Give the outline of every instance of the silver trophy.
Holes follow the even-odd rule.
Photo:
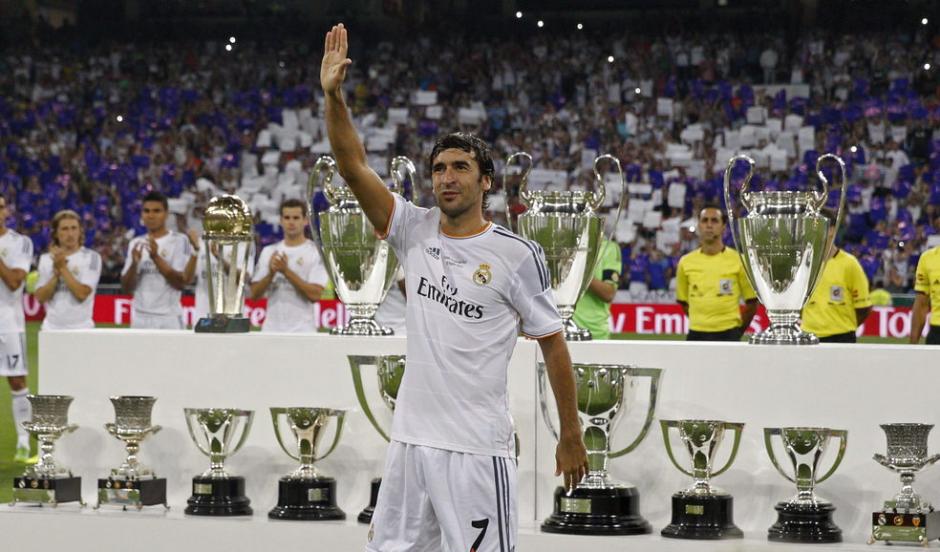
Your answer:
[[[74,397],[62,395],[28,395],[32,413],[31,420],[23,423],[23,427],[39,441],[40,455],[38,463],[27,468],[22,476],[14,478],[13,491],[13,505],[20,502],[27,503],[56,505],[60,503],[77,501],[84,506],[81,496],[81,478],[74,476],[70,470],[56,461],[53,455],[55,442],[63,435],[74,431],[79,426],[68,423],[68,409]]]
[[[589,330],[578,327],[572,319],[576,305],[592,280],[603,238],[604,220],[598,212],[603,205],[606,194],[605,179],[598,168],[605,162],[611,163],[619,175],[622,188],[621,199],[618,205],[617,216],[612,228],[616,228],[621,216],[626,185],[619,160],[611,155],[602,155],[594,161],[595,186],[593,191],[559,191],[529,190],[528,176],[532,168],[532,157],[524,152],[517,152],[508,157],[504,170],[503,181],[507,181],[509,168],[516,160],[523,159],[526,163],[522,173],[518,196],[528,210],[518,217],[517,230],[520,235],[539,244],[544,251],[553,295],[564,325],[565,339],[573,341],[586,341],[592,338]]]
[[[208,316],[197,321],[193,331],[199,333],[242,333],[250,331],[250,322],[243,314],[247,270],[253,259],[253,217],[249,207],[242,199],[234,195],[224,195],[210,199],[206,208],[203,223],[204,232],[203,237],[206,265],[199,270],[204,270],[209,302]]]
[[[797,494],[791,500],[779,503],[775,507],[778,513],[778,521],[769,529],[768,538],[775,541],[794,542],[841,542],[841,530],[831,521],[835,506],[815,495],[815,486],[829,478],[839,466],[844,456],[847,442],[847,431],[825,428],[801,427],[764,428],[765,446],[772,463],[779,473],[797,486]],[[820,461],[829,447],[831,438],[840,440],[836,456],[830,469],[820,476]],[[774,452],[773,436],[779,437],[792,465],[792,475],[782,468]]]
[[[309,206],[312,214],[314,193],[321,184],[331,205],[327,211],[320,213],[320,240],[325,261],[338,298],[342,301],[350,317],[347,325],[333,329],[333,334],[363,336],[391,335],[393,330],[380,326],[373,318],[395,278],[398,267],[398,262],[392,249],[387,242],[376,235],[375,229],[362,210],[351,189],[334,187],[331,182],[337,170],[335,162],[330,156],[321,156],[315,164],[308,185]],[[390,165],[393,182],[392,191],[400,193],[407,177],[415,182],[415,167],[406,157],[395,157]]]
[[[577,389],[577,406],[588,456],[589,471],[571,492],[561,487],[556,488],[554,513],[542,524],[542,531],[575,534],[636,534],[649,533],[652,527],[639,513],[639,494],[635,486],[618,482],[609,477],[608,459],[621,456],[635,449],[646,436],[653,419],[661,374],[661,369],[599,364],[573,364]],[[650,378],[650,396],[645,420],[636,438],[626,447],[616,451],[609,450],[611,433],[621,415],[633,405],[635,392],[642,378]],[[540,405],[544,420],[556,440],[560,437],[549,412],[546,364],[538,363],[538,385]]]
[[[157,398],[148,396],[115,396],[110,398],[115,411],[115,422],[105,424],[106,432],[125,443],[126,457],[120,467],[112,469],[109,477],[98,480],[98,507],[104,504],[113,504],[120,505],[125,509],[130,506],[140,510],[144,506],[161,504],[168,508],[166,501],[166,479],[157,477],[153,470],[140,462],[138,456],[141,442],[161,430],[161,426],[152,424],[151,420],[152,410]]]
[[[326,457],[335,450],[341,435],[346,411],[326,408],[297,407],[293,408],[273,407],[270,409],[276,437],[280,446],[291,458],[300,462],[300,467],[280,479],[278,505],[269,512],[269,517],[275,519],[314,520],[330,520],[345,519],[345,514],[336,504],[336,482],[334,478],[321,475],[313,464]],[[333,442],[325,452],[318,454],[318,447],[332,419],[336,420]]]
[[[224,461],[238,451],[246,441],[253,418],[254,412],[250,410],[225,408],[221,409],[215,408],[202,409],[186,408],[184,412],[189,434],[199,450],[210,458],[210,468],[202,474],[193,478],[193,494],[189,499],[185,513],[193,515],[226,516],[251,514],[250,501],[245,495],[245,477],[231,475],[225,470]]]
[[[842,223],[847,182],[843,160],[833,154],[826,154],[819,157],[816,164],[816,172],[821,183],[821,189],[817,191],[796,191],[752,192],[748,187],[753,174],[754,161],[746,155],[738,155],[731,158],[725,171],[724,192],[732,234],[737,248],[742,258],[746,274],[767,312],[770,323],[769,328],[750,338],[750,343],[798,345],[818,343],[818,337],[802,330],[799,323],[803,306],[815,287],[833,243],[829,235],[829,222],[820,212],[827,202],[830,186],[822,170],[824,161],[833,161],[838,168],[841,178],[841,194],[835,227]],[[740,188],[740,203],[748,212],[744,217],[736,220],[732,200],[731,180],[733,169],[739,160],[749,163],[749,170]]]
[[[899,473],[902,485],[900,491],[893,500],[884,501],[883,510],[873,513],[872,534],[869,543],[876,541],[895,542],[917,542],[926,546],[928,541],[940,537],[940,512],[936,512],[930,502],[925,500],[912,488],[916,473],[940,460],[940,454],[928,455],[928,436],[933,427],[933,424],[910,423],[881,424],[887,440],[887,455],[875,454],[874,460],[889,469]]]

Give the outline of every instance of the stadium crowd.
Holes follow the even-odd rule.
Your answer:
[[[593,157],[608,152],[619,157],[631,187],[626,220],[614,228],[624,264],[621,286],[640,301],[667,295],[680,256],[697,247],[693,221],[703,205],[722,201],[723,168],[730,154],[747,150],[758,162],[753,188],[791,189],[814,185],[813,164],[819,155],[829,151],[845,158],[850,176],[841,245],[859,258],[872,284],[898,293],[910,291],[919,254],[940,235],[940,45],[919,34],[805,35],[789,41],[781,35],[704,34],[676,38],[612,37],[603,40],[574,32],[513,40],[448,36],[447,43],[424,37],[402,43],[354,43],[347,95],[374,167],[382,173],[393,155],[405,155],[417,163],[420,182],[430,182],[424,161],[436,135],[457,128],[476,132],[493,145],[500,158],[520,149],[533,155],[535,166],[530,184],[564,189],[591,185]],[[4,52],[0,58],[0,191],[10,202],[11,227],[32,239],[37,256],[49,248],[51,216],[63,208],[81,213],[87,246],[99,251],[103,261],[102,282],[117,282],[130,239],[143,232],[140,197],[155,189],[171,197],[172,226],[184,231],[199,226],[200,210],[212,194],[237,192],[256,209],[261,246],[278,241],[277,206],[286,196],[303,197],[309,169],[320,154],[328,152],[320,110],[317,46],[301,43],[264,44],[232,39],[211,43],[123,44],[94,49],[55,47]],[[507,203],[495,193],[489,206],[496,221],[524,209],[516,197],[518,179],[511,179]],[[432,201],[429,189],[417,186],[416,202]],[[326,208],[326,199],[318,193],[314,208]]]

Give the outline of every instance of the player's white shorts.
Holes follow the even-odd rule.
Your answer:
[[[15,332],[17,333],[0,333],[0,376],[10,377],[15,376],[27,376],[28,372],[28,368],[26,360],[25,333]]]
[[[132,314],[130,328],[135,329],[164,329],[169,330],[184,329],[182,315],[177,314],[167,315],[157,315],[145,314],[133,312]]]
[[[387,454],[384,474],[366,547],[366,552],[438,552],[445,548],[455,552],[510,552],[514,550],[518,527],[516,507],[516,465],[513,459],[457,452],[391,441]]]

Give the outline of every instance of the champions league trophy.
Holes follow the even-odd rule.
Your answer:
[[[725,171],[724,192],[734,242],[742,258],[745,271],[762,304],[766,307],[770,324],[768,329],[750,338],[750,343],[798,345],[819,343],[817,337],[802,330],[799,323],[802,307],[814,288],[829,254],[832,241],[829,237],[829,221],[819,212],[825,205],[829,195],[829,182],[821,170],[824,160],[835,162],[841,176],[841,191],[836,227],[841,223],[844,207],[847,182],[843,160],[834,155],[825,153],[816,162],[816,172],[823,187],[818,191],[797,191],[753,192],[748,189],[753,173],[754,161],[746,155],[738,155],[731,158]],[[737,162],[746,160],[750,168],[740,188],[740,202],[749,213],[736,221],[732,202],[731,173]]]
[[[157,478],[153,470],[140,463],[137,456],[141,442],[161,429],[160,425],[151,425],[151,414],[156,398],[147,396],[116,396],[110,398],[115,411],[115,422],[104,424],[108,433],[125,443],[126,458],[120,467],[112,469],[109,478],[98,479],[98,501],[97,508],[104,504],[112,504],[121,505],[125,511],[129,505],[139,510],[144,506],[162,504],[166,509],[166,478]]]
[[[77,501],[84,506],[81,496],[81,478],[72,475],[69,469],[57,463],[53,457],[54,443],[60,437],[77,429],[77,425],[68,423],[68,409],[74,397],[61,395],[27,395],[32,411],[31,420],[23,423],[23,427],[38,440],[41,453],[38,463],[27,468],[24,474],[13,479],[13,504],[20,503],[48,504],[54,507],[60,503]]]
[[[639,494],[635,486],[614,481],[608,474],[608,459],[622,456],[637,447],[646,435],[653,419],[661,373],[661,369],[597,364],[573,364],[576,381],[578,414],[584,431],[583,438],[587,451],[589,468],[587,475],[570,492],[560,485],[554,492],[554,512],[541,526],[542,531],[554,533],[607,535],[628,535],[651,533],[651,525],[639,514]],[[645,421],[638,435],[629,446],[614,452],[610,452],[610,435],[621,413],[632,406],[634,392],[641,377],[650,377],[650,399]],[[539,362],[538,381],[540,405],[545,422],[557,440],[559,434],[549,413],[547,402],[546,366]]]
[[[187,501],[186,514],[195,515],[220,516],[251,515],[250,501],[245,495],[245,479],[241,476],[232,476],[223,467],[224,460],[238,451],[246,440],[253,418],[254,412],[250,410],[232,409],[199,409],[185,408],[184,412],[190,436],[201,452],[210,458],[210,469],[192,479],[193,494]]]
[[[203,240],[206,251],[205,281],[208,288],[209,308],[208,316],[197,321],[193,331],[199,333],[242,333],[250,331],[249,319],[243,315],[245,288],[248,268],[253,259],[253,217],[247,204],[240,198],[234,195],[224,195],[210,199],[206,208],[203,223]]]
[[[398,392],[405,370],[405,355],[366,356],[350,355],[349,359],[355,391],[360,404],[366,416],[385,441],[390,440],[388,431],[383,428],[374,415],[365,394],[361,372],[361,366],[376,366],[379,390],[382,400],[389,409],[394,411]],[[370,523],[373,515],[381,483],[381,478],[376,478],[371,481],[370,504],[358,516],[358,521],[362,523]]]
[[[915,492],[912,485],[916,472],[940,460],[940,453],[928,457],[927,439],[933,425],[916,423],[896,423],[880,425],[887,437],[887,455],[875,454],[873,459],[887,468],[900,474],[902,485],[900,492],[894,499],[885,501],[882,511],[873,512],[872,531],[869,544],[875,541],[896,542],[913,542],[927,546],[929,541],[940,537],[940,512],[935,511],[932,505]]]
[[[564,325],[565,339],[572,341],[586,341],[592,339],[590,331],[577,326],[572,319],[576,304],[591,282],[603,239],[604,219],[597,212],[603,206],[606,193],[604,178],[598,170],[603,161],[608,161],[613,165],[620,177],[622,192],[613,228],[617,227],[622,211],[626,185],[619,160],[611,155],[602,155],[594,161],[595,187],[589,192],[580,190],[564,191],[528,190],[528,176],[532,169],[532,157],[524,152],[517,152],[508,157],[502,181],[507,182],[508,168],[519,158],[528,161],[522,173],[519,197],[528,210],[518,217],[517,230],[520,235],[539,244],[544,251],[553,295]]]
[[[392,336],[392,329],[380,326],[374,319],[375,313],[396,276],[398,263],[393,251],[387,242],[377,237],[375,229],[362,210],[356,198],[348,188],[338,188],[330,184],[337,170],[334,159],[322,155],[315,164],[307,188],[310,210],[313,214],[313,197],[320,181],[331,207],[320,215],[320,238],[324,259],[337,295],[349,313],[350,319],[346,326],[334,328],[332,334],[360,336]],[[392,192],[402,193],[406,178],[416,181],[416,171],[412,162],[404,157],[394,157],[390,170],[393,180]]]
[[[660,532],[664,537],[694,539],[743,538],[743,533],[733,522],[733,497],[710,484],[710,478],[724,473],[731,465],[736,457],[744,424],[721,421],[703,420],[680,420],[676,421],[660,420],[667,453],[673,464],[684,474],[694,479],[693,485],[687,489],[676,493],[672,497],[672,522]],[[691,471],[683,467],[674,457],[669,431],[670,427],[677,429],[681,440],[686,446],[691,458]],[[730,455],[724,466],[715,470],[715,455],[726,431],[735,432]]]
[[[789,501],[778,503],[775,507],[778,513],[778,521],[769,529],[768,540],[775,541],[809,543],[823,543],[842,542],[841,530],[831,521],[835,508],[832,504],[817,497],[814,492],[815,485],[828,479],[835,471],[844,457],[848,431],[825,428],[785,427],[783,428],[764,428],[765,445],[773,465],[787,480],[797,484],[798,494]],[[831,438],[838,438],[840,442],[837,455],[830,469],[821,477],[817,477],[820,459],[824,454]],[[774,453],[772,439],[775,435],[780,437],[793,466],[793,477],[784,471],[778,462]]]
[[[269,518],[291,520],[342,520],[347,516],[336,504],[336,480],[331,477],[322,476],[313,464],[331,454],[339,442],[344,421],[345,411],[325,408],[309,408],[305,407],[289,408],[271,407],[271,412],[275,435],[281,447],[291,458],[300,462],[300,466],[291,473],[280,478],[278,504],[269,513]],[[317,448],[330,421],[334,416],[336,420],[335,436],[329,449],[321,455],[317,455]]]

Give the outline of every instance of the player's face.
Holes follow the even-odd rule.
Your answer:
[[[721,240],[725,227],[720,210],[713,208],[705,208],[700,212],[697,231],[702,243],[713,243],[717,240]]]
[[[280,220],[281,225],[284,232],[284,236],[291,239],[296,238],[302,235],[307,222],[306,217],[304,217],[302,208],[298,207],[286,207],[282,209]]]
[[[432,164],[432,179],[434,193],[439,207],[444,214],[451,218],[457,218],[467,212],[482,212],[483,193],[491,187],[491,177],[481,175],[479,164],[475,159],[473,153],[454,148],[444,150],[437,155]]]
[[[168,213],[161,202],[157,201],[147,201],[143,203],[141,215],[142,221],[148,232],[156,232],[162,230],[165,226]]]
[[[56,237],[60,246],[68,250],[73,250],[78,248],[81,234],[81,229],[78,221],[71,218],[67,218],[60,221],[56,232]]]

